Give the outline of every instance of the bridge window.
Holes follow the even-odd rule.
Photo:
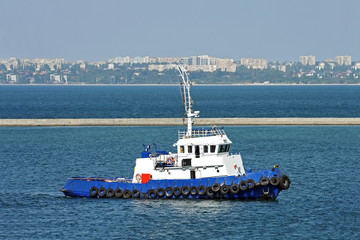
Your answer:
[[[205,145],[204,148],[204,153],[208,153],[209,148],[208,145]]]
[[[188,153],[192,153],[192,146],[188,146]]]
[[[180,153],[184,153],[184,146],[180,146]]]
[[[228,144],[226,145],[220,145],[219,148],[219,153],[225,152],[229,152],[230,145]]]
[[[210,147],[210,151],[211,153],[215,153],[216,147],[216,145],[211,145]]]

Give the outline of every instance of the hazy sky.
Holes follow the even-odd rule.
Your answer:
[[[229,57],[238,60],[242,57],[265,58],[271,60],[298,60],[300,55],[315,55],[318,61],[327,58],[333,58],[337,55],[351,55],[354,61],[360,61],[360,0],[224,0],[220,1],[206,0],[146,0],[142,1],[132,0],[125,1],[117,0],[92,1],[88,0],[63,0],[59,1],[45,0],[0,0],[0,58],[7,58],[13,56],[20,58],[25,57],[30,58],[41,57],[54,58],[58,57],[73,60],[83,59],[87,61],[108,59],[117,56],[188,56],[204,54],[220,57]]]

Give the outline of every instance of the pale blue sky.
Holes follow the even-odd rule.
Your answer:
[[[220,57],[229,57],[238,60],[242,57],[265,58],[271,60],[298,60],[300,55],[315,55],[317,59],[334,58],[338,55],[351,55],[355,61],[360,61],[360,0],[230,0],[216,1],[184,0],[180,1],[162,0],[130,1],[112,0],[99,1],[81,0],[64,0],[60,1],[40,0],[0,0],[0,58],[7,58],[12,56],[33,58],[37,57],[62,58],[69,60],[83,59],[87,61],[102,60],[118,56],[188,56],[204,54]]]

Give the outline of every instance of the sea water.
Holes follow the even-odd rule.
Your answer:
[[[292,182],[289,190],[281,192],[276,201],[194,200],[102,199],[66,198],[59,190],[70,176],[132,177],[135,158],[140,157],[143,144],[157,143],[159,150],[175,151],[172,144],[176,142],[178,127],[0,127],[0,239],[160,239],[193,239],[197,238],[216,239],[358,239],[360,230],[359,183],[360,127],[356,126],[234,126],[225,128],[229,138],[233,141],[230,152],[242,154],[245,168],[267,169],[278,163],[282,172],[289,176]],[[0,86],[0,118],[155,117],[180,117],[182,112],[178,86],[156,87],[68,86]],[[196,110],[201,110],[201,117],[360,117],[360,86],[279,86],[199,87],[195,86],[192,90]]]
[[[182,117],[183,109],[178,86],[4,86],[0,86],[0,118],[123,118]],[[191,92],[194,103],[194,110],[200,110],[200,117],[208,118],[231,117],[360,117],[360,86],[348,86],[343,86],[193,86]]]
[[[176,140],[178,127],[34,127],[0,128],[0,162],[2,171],[0,185],[0,239],[101,239],[105,238],[114,239],[193,239],[197,238],[222,239],[358,239],[360,230],[359,185],[360,127],[352,126],[310,126],[244,127],[225,127],[229,138],[233,141],[231,152],[236,153],[241,152],[246,169],[253,167],[264,169],[278,164],[283,172],[289,176],[292,182],[288,191],[282,191],[276,201],[197,200],[100,199],[80,198],[66,198],[59,190],[70,176],[107,176],[132,177],[135,157],[140,157],[143,144],[157,143],[158,149],[172,151],[176,150],[171,146]]]

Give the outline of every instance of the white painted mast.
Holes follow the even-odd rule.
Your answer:
[[[182,98],[184,104],[185,112],[187,116],[187,126],[186,137],[191,137],[192,135],[192,130],[193,118],[195,117],[199,117],[199,112],[201,111],[195,111],[195,113],[192,109],[192,105],[193,103],[191,99],[190,93],[190,89],[191,83],[189,79],[188,74],[184,66],[180,65],[179,64],[178,69],[178,70],[182,79],[182,82],[180,83]]]

